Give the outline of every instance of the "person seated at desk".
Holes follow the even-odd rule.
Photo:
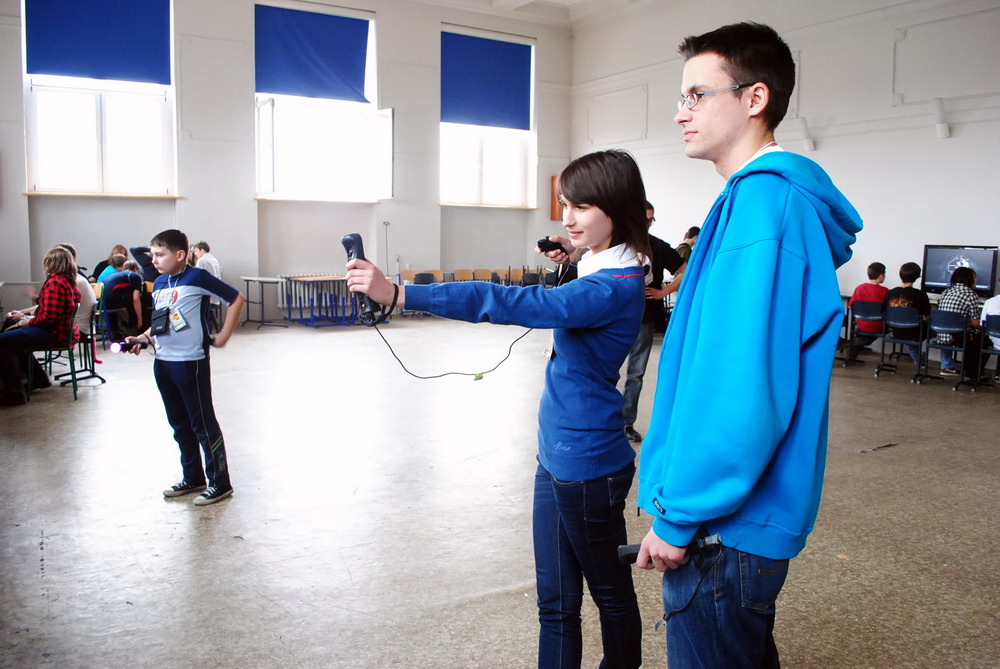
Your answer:
[[[103,283],[106,278],[115,273],[122,271],[123,264],[129,259],[124,254],[115,254],[109,259],[109,263],[99,274],[96,282]]]
[[[979,353],[981,349],[978,329],[981,323],[979,319],[981,312],[978,296],[974,290],[977,276],[975,271],[967,266],[955,269],[950,279],[950,286],[942,292],[938,305],[938,310],[955,312],[962,314],[968,326],[965,333],[956,335],[942,333],[935,336],[938,342],[947,345],[963,346],[963,357],[966,368],[965,377],[978,378],[969,368],[977,368]],[[958,376],[959,372],[956,366],[953,351],[941,350],[941,374]]]
[[[852,307],[855,302],[864,301],[882,304],[888,291],[884,286],[886,266],[879,262],[874,262],[867,267],[868,281],[857,286],[854,291],[848,303],[848,307]],[[847,360],[856,360],[861,347],[866,347],[878,338],[874,335],[882,333],[883,325],[881,321],[857,321],[855,325],[855,340],[848,351]]]
[[[122,267],[122,271],[111,274],[102,282],[104,287],[104,309],[110,314],[114,310],[119,316],[109,318],[112,339],[120,340],[127,336],[134,336],[143,330],[143,308],[142,304],[143,282],[138,272],[140,266],[134,261],[126,261]]]
[[[4,385],[0,394],[0,406],[24,405],[27,401],[24,378],[29,364],[34,366],[35,388],[48,387],[52,383],[31,351],[49,349],[78,343],[80,330],[73,324],[73,315],[80,301],[80,293],[76,286],[77,266],[69,251],[61,247],[54,247],[47,254],[44,261],[47,278],[40,291],[38,298],[38,310],[33,318],[15,310],[7,316],[15,321],[14,327],[0,334],[0,381]],[[72,325],[72,342],[68,339]]]
[[[107,258],[97,263],[89,278],[92,283],[96,283],[98,281],[101,274],[110,264],[112,258],[116,255],[126,255],[128,250],[122,245],[118,244],[113,246]]]
[[[912,286],[921,275],[921,268],[917,263],[907,262],[900,267],[899,274],[901,285],[888,291],[883,301],[883,311],[889,307],[902,307],[915,308],[923,320],[927,319],[930,313],[930,302],[925,292]],[[903,339],[918,340],[921,335],[920,328],[893,328],[892,334],[896,337]],[[920,346],[905,344],[908,354],[916,365],[920,366]]]

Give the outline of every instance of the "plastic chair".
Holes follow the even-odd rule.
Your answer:
[[[534,272],[524,272],[521,279],[520,284],[522,286],[532,286],[540,284],[540,278],[538,273]]]
[[[74,400],[78,399],[78,388],[74,350],[76,346],[73,342],[76,312],[79,307],[78,303],[69,322],[68,333],[68,345],[37,349],[27,354],[32,356],[37,352],[45,353],[43,364],[50,373],[52,367],[52,363],[58,355],[65,353],[70,370],[69,374],[71,378],[69,382],[72,383]],[[29,363],[27,377],[26,396],[29,401],[34,383],[34,370],[36,365]]]
[[[417,274],[416,270],[400,270],[398,273],[398,280],[401,284],[408,282],[412,283],[415,275]]]
[[[453,272],[455,282],[456,281],[470,281],[475,279],[473,270],[465,269],[458,269]]]
[[[473,276],[474,280],[485,281],[492,281],[493,271],[489,269],[475,269],[473,272]]]
[[[981,334],[983,338],[980,350],[980,363],[977,369],[984,369],[985,365],[985,358],[991,355],[998,356],[997,366],[995,371],[994,378],[1000,381],[1000,348],[993,344],[993,338],[1000,339],[1000,315],[987,315]],[[992,387],[992,384],[982,384]]]
[[[927,355],[924,360],[924,371],[917,382],[920,383],[922,379],[945,380],[941,376],[929,374],[929,367],[930,349],[947,350],[953,353],[962,354],[959,360],[959,381],[953,386],[953,390],[957,390],[963,384],[975,386],[973,380],[965,380],[965,369],[966,363],[963,345],[954,343],[955,335],[967,336],[967,322],[963,313],[936,309],[931,311],[929,322],[929,329],[937,335],[947,334],[952,336],[952,343],[945,344],[936,337],[927,341]]]
[[[878,339],[883,337],[885,333],[884,317],[881,303],[857,300],[851,306],[851,331],[849,339],[851,348],[843,363],[845,367],[854,364],[864,364],[864,362],[856,359],[856,346],[855,342],[859,333]],[[875,332],[858,329],[858,322],[877,322],[881,326],[880,331]]]
[[[80,365],[77,369],[76,381],[80,381],[92,378],[98,378],[102,384],[107,381],[96,372],[96,325],[95,321],[96,305],[91,309],[90,320],[90,332],[81,331],[78,346],[80,358]],[[60,380],[71,374],[64,373],[55,376],[62,386],[72,382],[72,380]],[[86,375],[79,374],[86,371]]]
[[[922,362],[924,355],[923,343],[925,339],[925,323],[918,310],[912,307],[888,307],[885,313],[884,322],[884,332],[881,338],[880,359],[875,369],[874,376],[878,377],[881,371],[896,373],[898,365],[886,362],[886,343],[916,346],[919,351],[918,360]],[[914,339],[898,336],[896,332],[902,330],[914,330],[918,330],[918,338]],[[915,375],[911,378],[911,383],[917,383],[921,376],[920,372],[921,366],[918,362]]]

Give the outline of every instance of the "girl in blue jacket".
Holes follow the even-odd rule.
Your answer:
[[[639,254],[649,255],[644,186],[637,166],[628,152],[605,150],[576,159],[560,174],[558,187],[567,239],[557,238],[568,254],[586,250],[578,264],[579,278],[549,291],[542,286],[508,287],[482,282],[393,286],[376,266],[357,258],[346,265],[349,290],[364,293],[379,303],[399,306],[460,320],[553,329],[553,350],[546,369],[545,385],[539,411],[538,454],[533,513],[533,534],[540,627],[538,667],[579,668],[582,652],[580,617],[584,577],[600,613],[604,658],[601,667],[633,668],[641,665],[641,624],[630,569],[617,560],[617,546],[627,543],[624,509],[635,471],[635,454],[624,434],[621,396],[616,387],[620,369],[638,333],[644,309],[644,282]]]

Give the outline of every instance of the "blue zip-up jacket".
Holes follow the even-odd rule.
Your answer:
[[[720,535],[723,545],[773,559],[793,558],[803,547],[817,515],[826,458],[829,387],[833,359],[844,312],[835,270],[851,257],[850,247],[861,227],[860,216],[817,164],[799,155],[778,151],[761,155],[732,175],[709,213],[689,262],[663,344],[652,418],[639,461],[639,505],[653,516],[654,534],[671,545],[687,546],[700,528]]]
[[[634,460],[635,454],[624,434],[621,395],[616,387],[619,371],[637,335],[644,310],[644,281],[641,267],[602,269],[552,290],[541,286],[508,287],[481,282],[468,282],[406,286],[406,308],[470,322],[486,322],[553,329],[554,352],[546,367],[545,385],[539,408],[539,462],[557,479],[565,481],[589,480],[617,472]]]

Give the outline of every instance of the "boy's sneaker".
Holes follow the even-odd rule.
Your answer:
[[[203,506],[213,504],[222,500],[232,495],[233,491],[233,487],[224,488],[208,487],[193,501],[194,505]]]
[[[942,368],[940,372],[942,375],[953,376],[957,376],[959,373],[956,368]]]
[[[184,480],[183,480],[163,491],[163,496],[169,498],[183,496],[204,490],[206,486],[205,483],[190,483]]]

